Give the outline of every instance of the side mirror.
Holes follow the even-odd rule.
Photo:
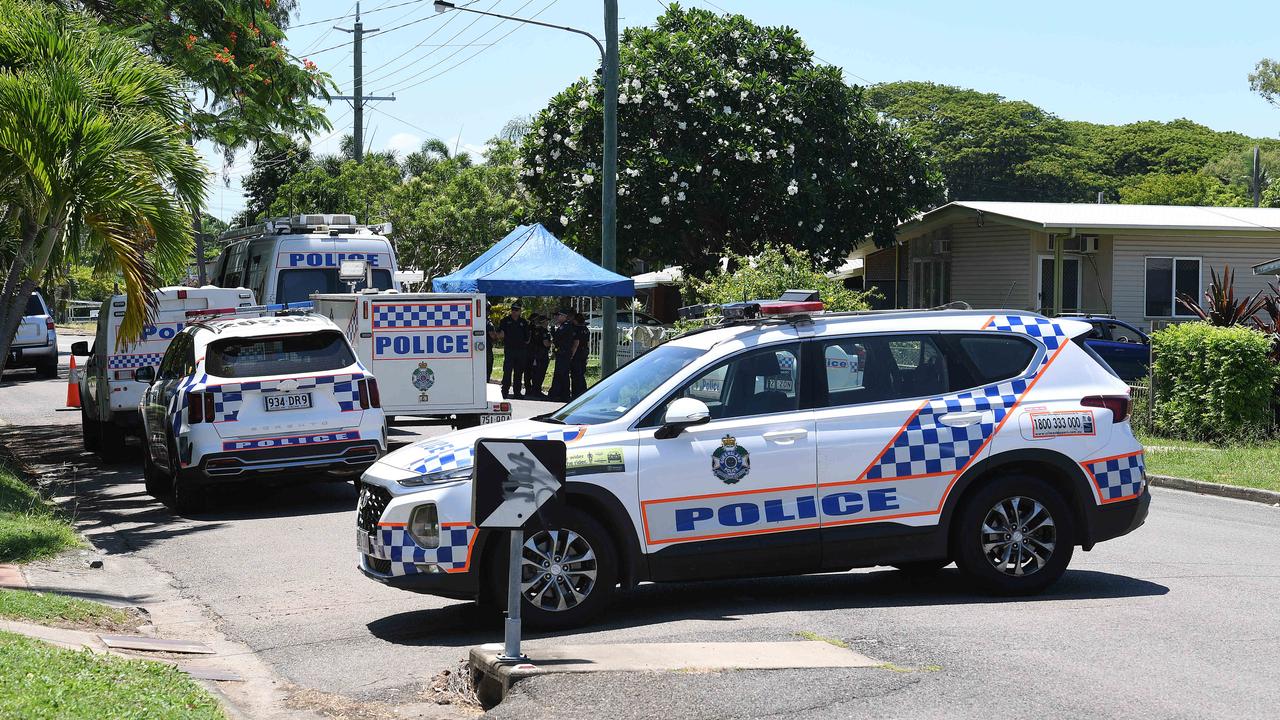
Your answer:
[[[137,368],[134,373],[134,380],[138,382],[149,384],[154,383],[156,376],[155,367],[149,366]]]
[[[705,403],[694,398],[685,398],[675,399],[668,407],[664,416],[664,424],[655,432],[654,439],[669,439],[677,437],[687,427],[704,424],[711,420],[710,412]]]
[[[78,341],[71,344],[71,354],[75,356],[88,356],[90,353],[88,343],[87,341]]]

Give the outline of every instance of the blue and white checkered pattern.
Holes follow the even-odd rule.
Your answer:
[[[417,545],[404,527],[380,527],[373,539],[371,556],[391,561],[391,576],[401,576],[419,573],[418,564],[436,564],[446,571],[462,572],[468,570],[470,542],[477,529],[470,525],[442,527],[440,531],[440,543],[437,548],[427,549]]]
[[[1002,331],[1019,332],[1039,340],[1051,351],[1056,351],[1068,338],[1061,326],[1050,319],[1038,316],[1011,315],[993,316],[987,329]]]
[[[781,370],[786,371],[794,370],[796,361],[795,357],[788,352],[778,352],[776,355],[779,366]]]
[[[407,468],[412,472],[423,474],[430,474],[472,467],[474,460],[474,449],[472,445],[458,446],[445,442],[434,440],[413,446],[424,452],[424,456]],[[563,429],[516,436],[511,439],[561,440],[567,443],[580,439],[585,433],[585,426],[573,426]]]
[[[158,365],[163,357],[163,353],[141,353],[137,354],[126,354],[112,355],[108,357],[108,369],[118,369],[135,368]]]
[[[390,304],[374,306],[374,328],[466,327],[471,326],[471,304],[466,302],[443,304]]]
[[[1105,502],[1126,499],[1140,495],[1145,485],[1144,461],[1142,452],[1132,455],[1098,461],[1088,461],[1084,463],[1094,478],[1101,500]]]
[[[213,422],[236,422],[245,391],[258,391],[266,393],[279,391],[279,385],[283,380],[275,381],[252,381],[208,386],[204,388],[194,385],[190,389],[196,391],[204,390],[214,395],[214,411]],[[296,380],[298,391],[330,386],[342,412],[356,411],[360,410],[358,381],[364,378],[364,374],[344,374],[340,375],[300,378]]]
[[[1048,348],[1023,377],[962,393],[930,399],[885,452],[866,471],[867,479],[883,479],[958,472],[964,469],[1026,393],[1031,381],[1047,364],[1053,355],[1069,338],[1062,326],[1047,318],[1025,315],[994,315],[985,329],[1027,334]],[[949,413],[983,411],[982,421],[963,427],[951,427],[941,423],[938,418]]]
[[[883,479],[955,472],[963,469],[981,448],[1026,390],[1027,380],[1022,378],[954,395],[931,399],[876,462],[866,472],[867,479]],[[945,415],[960,412],[983,412],[980,422],[962,427],[953,427],[942,424],[939,419]]]

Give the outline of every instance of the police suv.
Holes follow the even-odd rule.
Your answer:
[[[144,473],[147,491],[185,513],[202,506],[208,485],[241,480],[265,481],[287,475],[338,478],[353,477],[368,467],[386,450],[386,431],[377,382],[355,355],[341,330],[325,317],[293,313],[285,306],[264,306],[220,314],[216,311],[191,313],[186,326],[170,344],[157,369],[148,367],[136,371],[137,380],[149,383],[140,402],[144,425]]]
[[[762,302],[738,306],[743,318],[681,336],[634,360],[555,413],[420,442],[389,454],[364,473],[357,517],[361,572],[395,588],[459,598],[501,597],[506,567],[505,540],[471,525],[473,444],[480,437],[560,439],[568,445],[567,507],[526,530],[521,587],[527,621],[547,627],[584,623],[607,604],[616,587],[635,583],[836,571],[885,564],[913,572],[935,571],[952,561],[981,588],[999,594],[1039,593],[1062,575],[1075,549],[1126,534],[1144,522],[1149,502],[1142,451],[1128,423],[1129,389],[1077,340],[1090,329],[1086,323],[1016,311],[936,310],[862,314],[820,312],[821,302]]]
[[[221,287],[246,287],[253,290],[259,301],[266,304],[305,302],[312,294],[357,291],[370,287],[385,290],[400,290],[392,243],[381,233],[388,230],[387,224],[370,226],[358,224],[354,216],[346,214],[314,214],[277,218],[254,226],[226,231],[218,239],[226,245],[216,262],[212,282]],[[367,280],[351,284],[341,282],[339,271],[342,261],[361,260],[368,264]]]

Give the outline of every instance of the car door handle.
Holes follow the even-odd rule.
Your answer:
[[[808,431],[802,428],[795,428],[797,429],[782,430],[767,432],[763,434],[763,438],[767,441],[774,442],[788,442],[803,439],[807,437]]]
[[[978,411],[971,411],[969,412],[955,412],[944,415],[939,418],[939,422],[950,427],[967,427],[981,422],[984,416],[984,412]]]

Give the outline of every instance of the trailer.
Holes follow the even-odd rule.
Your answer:
[[[386,417],[403,416],[462,428],[511,420],[511,404],[503,400],[497,387],[488,383],[486,357],[488,347],[484,294],[465,293],[404,293],[368,290],[357,293],[311,295],[315,312],[326,317],[343,329],[364,366],[377,378]]]

